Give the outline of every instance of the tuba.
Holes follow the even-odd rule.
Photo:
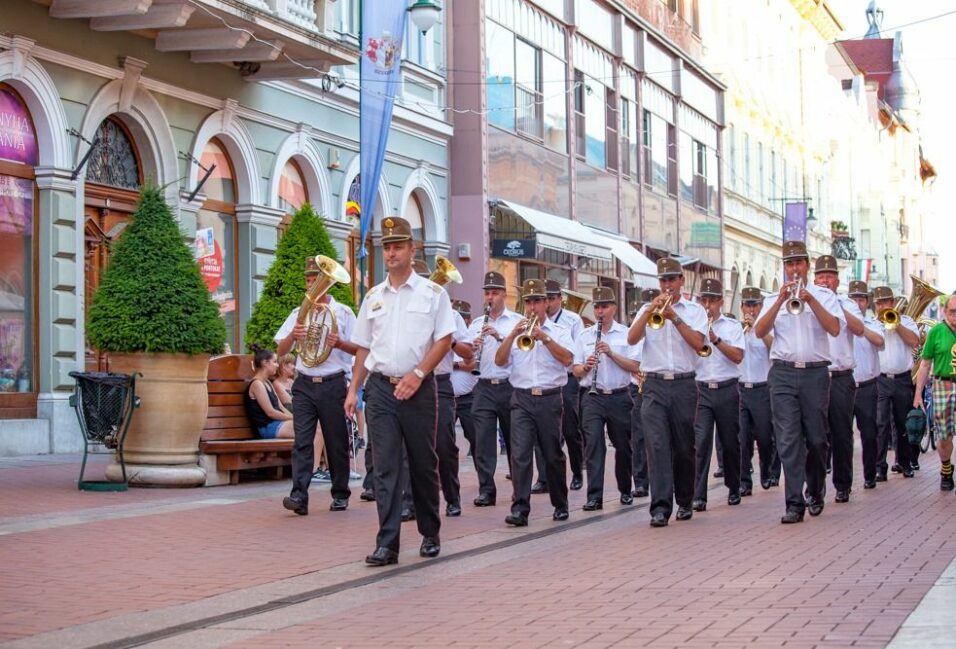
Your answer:
[[[463,284],[463,278],[461,274],[449,259],[440,255],[436,255],[435,260],[435,268],[428,279],[438,285],[443,286],[450,282],[457,284]]]
[[[935,299],[943,295],[943,292],[938,290],[914,275],[909,275],[913,284],[913,290],[903,313],[917,321],[928,305]]]
[[[321,274],[308,290],[298,312],[297,324],[307,324],[306,340],[299,350],[299,356],[306,367],[315,367],[327,359],[332,350],[332,346],[328,344],[328,335],[339,332],[335,316],[329,305],[319,301],[335,283],[351,283],[351,278],[347,270],[333,259],[322,255],[316,255],[315,259]]]
[[[538,323],[538,319],[536,315],[529,320],[524,333],[523,333],[517,337],[516,342],[518,349],[522,351],[529,351],[533,349],[535,345],[535,340],[531,333]]]

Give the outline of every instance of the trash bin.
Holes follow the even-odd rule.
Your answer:
[[[127,491],[128,481],[123,454],[123,447],[134,409],[139,406],[139,398],[135,396],[135,375],[104,372],[69,372],[76,382],[74,393],[70,398],[70,405],[75,408],[84,440],[84,453],[78,485],[79,490],[102,491]],[[94,446],[104,446],[115,451],[122,470],[123,482],[97,481],[83,480],[90,448]]]

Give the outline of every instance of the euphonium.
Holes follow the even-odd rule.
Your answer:
[[[538,324],[538,319],[536,315],[529,320],[524,333],[517,337],[516,342],[518,349],[522,351],[529,351],[533,349],[536,341],[531,334],[533,330]]]
[[[561,289],[565,296],[564,303],[565,308],[578,314],[578,315],[582,315],[587,306],[592,302],[590,298],[583,294],[566,289]]]
[[[450,282],[461,284],[463,283],[463,278],[461,274],[450,260],[438,254],[435,258],[435,268],[428,279],[442,286]]]
[[[798,315],[802,313],[804,309],[804,304],[803,300],[799,298],[799,294],[803,287],[803,280],[799,278],[791,290],[791,295],[787,302],[786,308],[788,313],[792,315]]]
[[[660,329],[665,325],[665,319],[662,312],[671,304],[672,296],[670,292],[668,292],[666,298],[659,308],[652,311],[648,321],[648,326],[655,330]]]
[[[713,349],[711,345],[707,343],[705,338],[705,344],[697,352],[698,356],[704,358],[709,357],[713,353]],[[709,334],[712,328],[713,319],[712,317],[708,319],[707,337],[709,337]]]
[[[336,317],[329,305],[320,301],[321,299],[335,283],[351,283],[351,278],[347,270],[333,259],[318,254],[315,259],[321,273],[318,278],[307,291],[298,313],[297,324],[307,324],[306,340],[299,350],[299,356],[306,367],[315,367],[327,359],[333,348],[327,342],[329,335],[338,332]]]

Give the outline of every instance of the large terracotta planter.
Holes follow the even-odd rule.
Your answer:
[[[205,482],[205,470],[198,466],[200,436],[207,416],[208,406],[207,383],[208,355],[166,354],[110,354],[110,371],[129,374],[136,373],[136,393],[142,404],[134,412],[124,447],[127,472],[131,485],[144,486],[199,486]],[[109,480],[122,480],[121,468],[115,462],[106,470]]]

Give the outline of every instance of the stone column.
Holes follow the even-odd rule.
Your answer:
[[[238,226],[238,257],[236,282],[239,295],[240,341],[244,339],[245,325],[251,315],[252,306],[259,298],[263,290],[266,275],[274,260],[278,239],[278,227],[285,213],[281,210],[259,205],[238,205],[236,211]],[[235,353],[242,352],[236,348]]]

